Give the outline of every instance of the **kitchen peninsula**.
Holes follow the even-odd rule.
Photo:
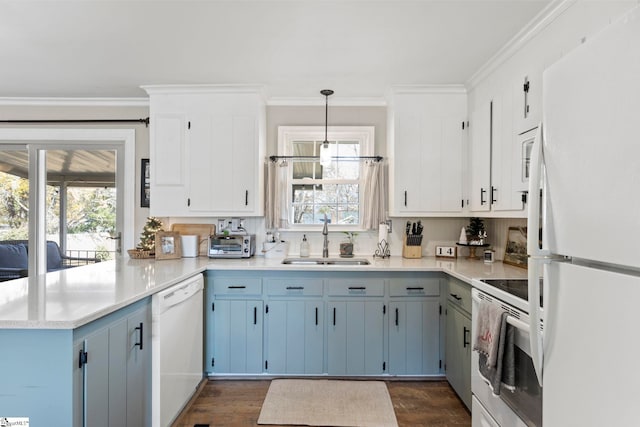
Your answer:
[[[116,260],[45,275],[3,283],[0,289],[0,337],[4,346],[0,360],[3,396],[0,402],[0,415],[5,416],[28,417],[34,425],[82,425],[82,369],[78,369],[83,354],[77,343],[81,338],[90,336],[102,328],[132,319],[138,314],[150,321],[150,297],[156,293],[205,270],[216,276],[240,272],[256,276],[274,277],[292,274],[310,279],[327,274],[350,274],[365,273],[370,276],[406,273],[438,275],[470,283],[472,278],[524,278],[527,271],[499,263],[486,264],[482,262],[463,259],[441,260],[435,258],[409,259],[394,257],[387,259],[370,259],[371,265],[362,266],[304,265],[284,265],[278,260],[259,257],[243,260],[213,260],[202,258],[157,261],[151,260],[133,260],[122,257]],[[149,390],[142,390],[143,420],[150,403],[143,401]],[[265,295],[272,282],[264,278],[262,285]],[[384,287],[387,296],[392,283]],[[140,397],[124,394],[125,399]],[[151,326],[144,330],[150,337]],[[143,386],[151,388],[148,379]],[[95,354],[89,353],[89,363]],[[109,393],[102,398],[112,397]]]

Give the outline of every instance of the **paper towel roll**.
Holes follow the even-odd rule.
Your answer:
[[[388,225],[385,223],[381,223],[379,226],[379,233],[378,242],[382,242],[383,240],[387,241],[388,237]]]

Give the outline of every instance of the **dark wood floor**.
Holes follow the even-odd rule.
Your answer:
[[[201,389],[197,396],[175,422],[172,427],[193,427],[199,424],[212,426],[255,426],[270,383],[268,380],[247,380],[241,381],[209,380]],[[386,381],[399,426],[424,427],[471,426],[471,415],[446,381]]]

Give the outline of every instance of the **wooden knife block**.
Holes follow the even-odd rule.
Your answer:
[[[417,259],[422,257],[422,245],[407,245],[407,238],[406,234],[403,238],[403,247],[402,254],[403,258],[413,259]]]

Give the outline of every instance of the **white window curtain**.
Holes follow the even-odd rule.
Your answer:
[[[371,161],[367,160],[363,166],[364,180],[364,187],[362,193],[363,200],[362,225],[364,229],[373,230],[378,229],[380,222],[386,219],[388,189],[386,167],[386,162],[382,161]]]
[[[267,174],[266,185],[267,183],[265,202],[265,225],[266,229],[285,229],[289,228],[289,210],[287,193],[288,189],[287,182],[289,170],[289,162],[281,160],[267,161]]]

